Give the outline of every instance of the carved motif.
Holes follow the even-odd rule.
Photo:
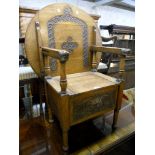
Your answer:
[[[75,48],[77,48],[78,44],[75,42],[73,42],[73,38],[70,36],[68,37],[66,42],[62,43],[62,47],[61,45],[62,49],[68,50],[67,51],[70,53],[72,53]]]
[[[58,24],[60,22],[72,22],[77,24],[81,26],[82,30],[83,46],[83,62],[84,66],[88,66],[88,28],[86,23],[82,20],[76,17],[72,16],[72,9],[69,7],[68,7],[64,9],[64,14],[62,15],[56,16],[49,20],[47,24],[48,30],[49,46],[51,48],[55,48],[55,40],[54,31],[56,24]],[[56,59],[53,59],[52,57],[51,62],[51,70],[56,70]]]
[[[114,90],[113,92],[92,96],[86,99],[79,103],[74,103],[73,106],[73,121],[76,121],[85,117],[87,117],[91,115],[97,113],[95,112],[100,112],[108,108],[110,108],[114,107],[115,103],[115,93],[116,93]]]

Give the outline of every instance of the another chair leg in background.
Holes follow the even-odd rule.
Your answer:
[[[42,103],[43,102],[42,97],[44,92],[43,91],[43,85],[41,79],[39,82],[39,91],[40,103],[39,102],[40,106],[40,116],[44,116],[43,108]]]
[[[31,87],[30,83],[26,84],[24,86],[24,93],[25,97],[23,99],[24,104],[26,111],[26,115],[28,119],[32,119],[33,115],[33,107],[32,98]]]

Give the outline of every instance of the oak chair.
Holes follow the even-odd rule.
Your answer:
[[[123,80],[113,78],[97,72],[97,66],[100,60],[101,52],[107,51],[106,52],[118,54],[121,58],[120,71],[122,74],[124,70],[124,61],[125,53],[130,50],[112,47],[97,46],[97,33],[98,29],[96,26],[94,21],[87,13],[76,7],[68,4],[62,3],[64,4],[52,4],[40,10],[31,21],[27,29],[25,40],[25,48],[28,60],[37,75],[44,80],[46,97],[49,111],[49,121],[52,122],[52,114],[58,118],[62,129],[63,145],[63,150],[68,150],[68,131],[70,127],[81,122],[100,116],[109,111],[114,110],[113,125],[111,126],[115,127],[117,122],[118,115],[121,105],[123,85]]]

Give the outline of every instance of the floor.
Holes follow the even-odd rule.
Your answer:
[[[131,104],[126,104],[124,103],[120,112],[118,123],[118,128],[113,132],[111,132],[111,127],[113,114],[112,112],[103,117],[101,117],[95,120],[91,120],[72,127],[69,132],[69,147],[70,145],[69,153],[64,153],[61,148],[62,144],[61,131],[58,121],[56,119],[52,124],[48,124],[44,119],[44,115],[41,117],[35,113],[34,118],[29,120],[24,118],[25,117],[20,117],[20,132],[20,144],[19,146],[21,155],[61,155],[65,154],[82,155],[104,154],[107,155],[134,155],[134,119],[135,121],[134,112],[134,106]],[[35,104],[34,109],[37,107]]]
[[[123,143],[122,143],[118,146],[111,150],[107,151],[107,153],[103,153],[103,155],[135,155],[135,136],[132,136],[130,139]]]

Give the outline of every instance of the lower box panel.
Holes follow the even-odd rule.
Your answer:
[[[116,99],[116,91],[115,89],[105,93],[101,92],[100,94],[95,94],[88,97],[79,101],[74,101],[72,104],[73,108],[72,113],[72,122],[76,122],[80,120],[91,116],[106,110],[107,109],[111,109],[115,107]]]

